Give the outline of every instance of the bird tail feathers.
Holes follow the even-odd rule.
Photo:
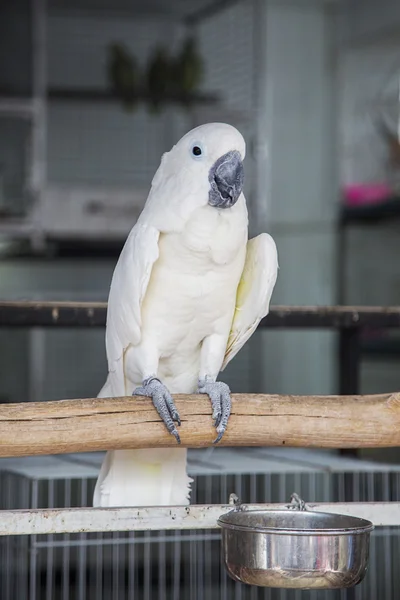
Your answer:
[[[186,470],[186,449],[174,448],[168,449],[116,450],[107,452],[95,487],[93,503],[93,507],[149,506],[184,505],[189,505],[190,485],[193,480],[188,477]]]

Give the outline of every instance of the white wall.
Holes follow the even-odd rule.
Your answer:
[[[268,147],[260,167],[258,201],[261,218],[257,229],[267,229],[273,234],[277,244],[280,267],[276,289],[273,295],[273,304],[334,304],[336,299],[335,260],[336,247],[335,218],[337,207],[337,188],[335,162],[335,106],[334,93],[336,76],[332,35],[335,21],[324,4],[316,0],[305,1],[285,0],[258,4],[264,20],[264,29],[259,32],[264,41],[265,71],[263,86],[259,90],[259,145]],[[335,355],[334,334],[323,332],[265,331],[261,335],[260,352],[264,353],[262,387],[265,391],[287,393],[331,393],[335,388]]]

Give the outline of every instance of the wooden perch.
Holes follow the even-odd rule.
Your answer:
[[[335,448],[389,447],[400,446],[400,392],[370,396],[289,396],[240,394],[233,396],[232,412],[227,431],[219,446],[279,446]],[[46,454],[57,454],[100,450],[157,447],[176,447],[175,439],[167,433],[150,400],[127,398],[68,400],[38,403],[0,404],[0,457]],[[216,435],[212,424],[210,403],[207,397],[175,395],[175,399],[182,421],[180,432],[183,447],[210,447]]]

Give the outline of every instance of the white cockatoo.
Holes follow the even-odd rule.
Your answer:
[[[179,415],[172,398],[173,393],[200,393],[209,395],[218,442],[224,434],[231,411],[230,388],[216,379],[218,374],[236,354],[253,333],[261,319],[268,313],[271,296],[277,277],[278,263],[275,243],[267,233],[248,241],[248,215],[243,192],[243,160],[245,156],[245,140],[233,126],[221,123],[211,123],[196,128],[188,133],[164,156],[153,180],[145,207],[128,237],[113,274],[109,297],[106,332],[106,346],[109,374],[98,397],[114,397],[130,395],[151,397],[157,412],[179,445]],[[178,447],[169,449],[118,450],[107,452],[95,489],[94,506],[184,505],[189,503],[191,479],[187,475],[186,450]]]

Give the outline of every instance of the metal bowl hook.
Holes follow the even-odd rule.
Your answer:
[[[291,503],[285,506],[290,510],[293,510],[306,511],[307,507],[305,502],[298,494],[294,492],[291,496]]]
[[[307,507],[305,501],[295,492],[291,494],[291,500],[289,504],[285,505],[286,508],[290,510],[306,511]],[[242,504],[239,498],[235,493],[231,493],[229,497],[229,505],[234,506],[236,511],[243,511],[248,510],[248,505]]]

